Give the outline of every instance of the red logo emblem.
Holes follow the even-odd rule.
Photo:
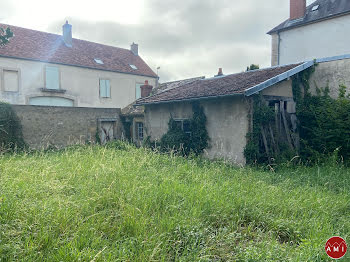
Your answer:
[[[326,244],[325,249],[328,256],[333,259],[339,259],[343,257],[346,253],[347,251],[347,247],[346,243],[344,239],[340,237],[333,237],[329,239]]]

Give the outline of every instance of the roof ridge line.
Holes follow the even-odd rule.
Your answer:
[[[61,34],[48,32],[35,29],[28,28],[20,26],[13,25],[2,23],[0,23],[0,27],[5,26],[11,27],[15,27],[21,29],[33,31],[40,33],[51,35],[59,37],[63,37],[62,36]],[[98,42],[94,42],[87,40],[73,37],[72,39],[74,40],[81,41],[89,43],[96,44],[109,47],[120,49],[128,51],[132,52],[129,49],[125,48],[123,48],[111,45],[105,44]]]

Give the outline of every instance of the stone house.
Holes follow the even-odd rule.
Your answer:
[[[247,142],[247,134],[252,127],[251,118],[253,109],[252,97],[256,94],[261,94],[268,105],[274,108],[276,115],[284,120],[283,129],[291,146],[297,147],[297,141],[293,141],[293,135],[296,131],[296,126],[292,124],[296,120],[295,104],[293,97],[291,76],[296,74],[314,65],[315,61],[307,62],[268,68],[227,75],[220,75],[206,79],[200,79],[154,95],[137,100],[135,106],[144,106],[144,137],[149,136],[152,141],[158,141],[168,130],[168,124],[170,117],[179,122],[184,130],[186,120],[192,117],[192,101],[198,101],[203,108],[207,118],[207,129],[210,139],[210,146],[204,151],[204,156],[210,159],[225,159],[237,164],[245,165],[244,149]],[[331,95],[335,98],[338,94],[339,84],[350,86],[350,77],[349,73],[350,63],[350,56],[344,56],[340,58],[328,58],[316,60],[317,65],[310,81],[312,90],[328,86],[331,90]]]
[[[328,57],[350,54],[349,38],[350,24],[350,0],[318,0],[306,7],[306,0],[290,0],[290,17],[285,21],[268,32],[271,36],[272,42],[272,53],[271,62],[272,66],[307,61],[314,59]]]
[[[0,27],[5,28],[9,27],[14,32],[14,36],[7,45],[0,47],[0,100],[18,105],[36,105],[105,108],[123,108],[140,97],[140,87],[146,80],[155,87],[158,77],[138,54],[138,45],[133,43],[130,50],[86,41],[72,38],[72,26],[67,22],[63,26],[63,34],[59,35],[8,25],[0,24]]]

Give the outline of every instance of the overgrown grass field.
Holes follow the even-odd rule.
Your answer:
[[[324,250],[325,240],[334,235],[342,236],[350,243],[350,170],[335,163],[318,167],[281,167],[274,172],[248,168],[236,168],[223,163],[158,154],[147,150],[121,144],[117,148],[94,146],[77,147],[55,152],[4,155],[0,156],[0,261],[197,261],[330,261]],[[350,261],[349,251],[343,261]]]

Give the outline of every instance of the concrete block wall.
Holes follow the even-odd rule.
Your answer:
[[[87,142],[95,142],[96,132],[100,132],[99,128],[101,124],[101,121],[114,121],[114,126],[113,135],[115,139],[120,138],[122,130],[122,124],[119,117],[122,111],[118,108],[114,109],[108,108],[93,108],[71,107],[29,106],[31,105],[12,105],[17,114],[21,122],[23,130],[24,140],[30,147],[35,149],[46,148],[49,146],[64,147],[69,145],[80,144]]]

